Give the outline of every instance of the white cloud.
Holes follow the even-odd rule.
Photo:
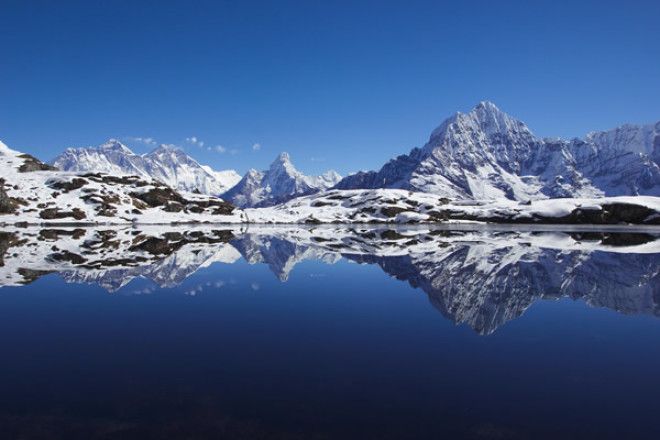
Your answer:
[[[187,138],[184,140],[188,143],[196,146],[202,148],[204,147],[204,141],[203,141],[196,136],[192,136]]]
[[[213,149],[217,152],[222,154],[223,153],[227,152],[227,150],[224,146],[220,145],[216,145]]]
[[[141,143],[147,145],[156,145],[157,143],[155,139],[151,137],[127,137],[126,140],[128,141]]]
[[[310,158],[311,162],[324,162],[326,159],[323,157],[312,157]]]
[[[252,146],[252,150],[254,151],[258,151],[261,150],[261,144],[257,143],[254,143]]]

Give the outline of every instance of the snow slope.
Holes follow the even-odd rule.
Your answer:
[[[424,223],[455,221],[482,221],[512,223],[605,224],[630,223],[660,224],[660,198],[648,196],[629,196],[598,198],[569,198],[538,200],[525,203],[506,199],[490,201],[454,201],[430,194],[391,189],[370,190],[334,190],[294,199],[284,204],[268,208],[246,209],[245,215],[249,222],[262,223]]]
[[[78,173],[53,170],[46,165],[31,157],[10,149],[0,141],[0,224],[21,222],[36,223],[140,223],[205,222],[243,222],[242,212],[221,200],[205,195],[173,191],[162,183],[133,176],[120,176],[97,173]],[[24,168],[30,164],[30,171]]]

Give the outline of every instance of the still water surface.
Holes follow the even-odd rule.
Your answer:
[[[658,413],[660,397],[660,241],[656,232],[626,233],[468,230],[298,229],[136,231],[130,228],[115,230],[17,230],[0,233],[0,354],[0,438],[122,439],[129,438],[347,439],[508,438],[659,438]]]

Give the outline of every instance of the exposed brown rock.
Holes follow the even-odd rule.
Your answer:
[[[19,172],[45,171],[56,171],[57,169],[56,167],[46,164],[42,162],[33,156],[26,154],[21,154],[17,157],[24,158],[24,163],[18,168]]]
[[[73,210],[69,211],[62,211],[58,208],[48,208],[42,210],[39,214],[41,218],[47,220],[68,218],[69,217],[79,220],[86,218],[86,214],[78,208],[74,208]]]

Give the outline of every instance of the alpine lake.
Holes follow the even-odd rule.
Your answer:
[[[660,438],[658,406],[660,395],[660,227],[594,228],[456,225],[437,227],[393,228],[381,225],[297,226],[197,226],[4,228],[0,234],[0,439],[429,439],[450,438],[505,439]]]

